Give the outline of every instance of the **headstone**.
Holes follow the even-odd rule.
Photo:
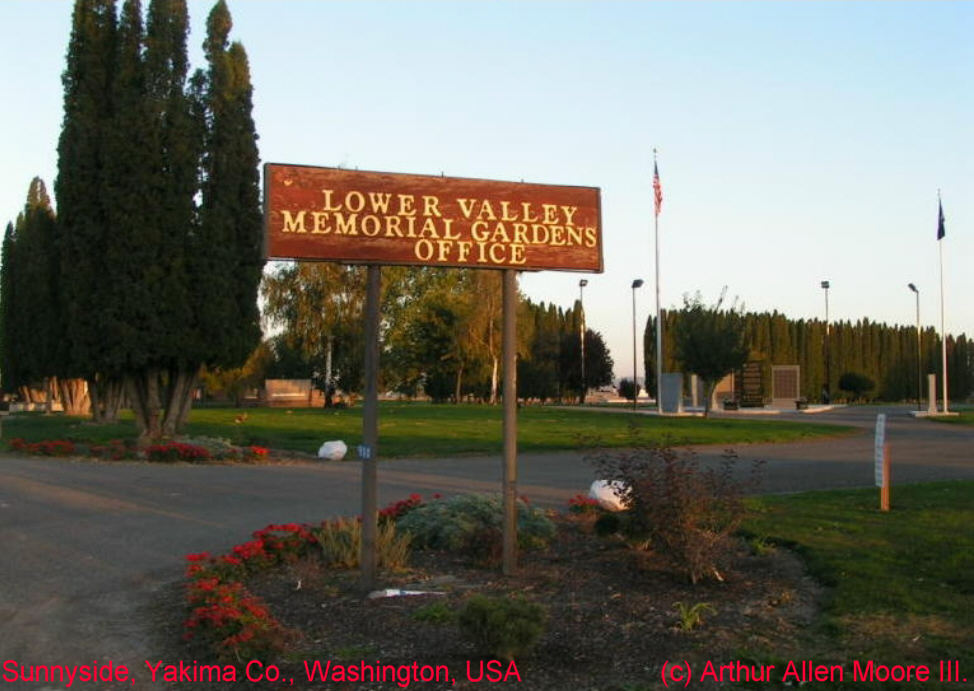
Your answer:
[[[663,413],[683,413],[683,377],[682,373],[663,373],[661,383],[661,407]]]
[[[931,372],[928,376],[928,414],[937,414],[937,400],[936,379],[936,375]]]
[[[749,361],[743,366],[739,377],[735,377],[736,397],[740,406],[746,408],[759,408],[764,406],[763,381],[763,365],[761,361]]]
[[[782,366],[772,366],[772,406],[776,408],[795,409],[796,402],[801,398],[800,387],[800,365],[784,365]]]
[[[323,396],[321,392],[314,388],[310,379],[266,379],[264,386],[264,398],[267,406],[276,407],[306,407],[323,405]]]

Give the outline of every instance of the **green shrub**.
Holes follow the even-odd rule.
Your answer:
[[[710,603],[704,602],[699,602],[691,605],[681,602],[675,602],[674,606],[678,616],[680,629],[688,632],[693,630],[704,623],[703,614],[715,614],[716,610]]]
[[[857,400],[865,398],[869,392],[875,388],[875,382],[867,376],[863,374],[855,372],[846,372],[841,375],[838,382],[840,389],[849,393],[852,400]]]
[[[454,612],[446,602],[440,601],[436,601],[417,609],[412,615],[412,619],[416,621],[434,624],[444,624],[453,622],[456,618]]]
[[[459,614],[458,621],[460,629],[477,647],[479,653],[506,660],[524,655],[532,649],[544,631],[546,616],[542,605],[521,599],[501,597],[491,598],[481,595],[470,598]]]
[[[500,550],[502,533],[503,505],[500,495],[468,494],[438,499],[412,509],[397,522],[399,529],[413,536],[413,545],[419,548],[444,549],[463,553],[478,558],[496,557]],[[555,526],[542,510],[528,505],[522,498],[517,503],[519,546],[525,549],[544,547],[555,534]]]
[[[617,533],[623,530],[623,522],[618,513],[609,512],[605,512],[598,517],[594,524],[594,530],[597,535],[604,537]]]
[[[632,379],[624,378],[620,381],[618,389],[618,394],[627,400],[632,401],[637,399],[641,388],[638,383],[635,383]]]
[[[727,451],[717,469],[702,469],[693,451],[678,451],[672,447],[648,445],[635,439],[631,451],[605,452],[590,458],[603,480],[622,482],[627,509],[620,517],[618,527],[634,546],[652,550],[669,561],[679,570],[685,572],[693,583],[706,576],[721,578],[719,571],[732,543],[731,536],[743,521],[746,511],[742,500],[745,489],[756,484],[759,464],[755,464],[749,484],[733,478],[737,457],[732,451]]]

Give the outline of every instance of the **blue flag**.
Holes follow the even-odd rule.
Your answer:
[[[945,222],[944,215],[942,207],[942,203],[938,198],[938,218],[937,239],[938,241],[945,237]]]

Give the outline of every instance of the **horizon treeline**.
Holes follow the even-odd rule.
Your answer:
[[[915,326],[890,325],[863,318],[853,322],[848,320],[829,322],[828,350],[826,347],[826,325],[822,319],[792,319],[778,311],[743,314],[746,341],[750,349],[750,360],[761,362],[763,371],[763,392],[766,399],[771,397],[771,365],[799,365],[801,394],[811,401],[820,401],[826,385],[826,355],[829,360],[829,389],[833,400],[844,397],[838,382],[843,374],[852,373],[866,376],[875,384],[867,398],[891,402],[916,400],[918,386],[917,331]],[[948,394],[951,400],[965,400],[974,393],[974,345],[965,334],[947,335]],[[941,373],[941,338],[933,327],[921,328],[921,348],[922,398],[927,399],[927,373],[936,373],[938,398],[942,396]],[[664,372],[682,371],[681,364],[675,361],[673,335],[681,314],[679,310],[667,310],[663,318]],[[644,331],[645,375],[651,391],[655,392],[655,316],[650,316]]]

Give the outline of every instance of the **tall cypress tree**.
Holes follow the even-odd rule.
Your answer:
[[[133,236],[135,258],[129,268],[138,274],[143,290],[131,299],[125,317],[140,333],[129,346],[126,373],[127,388],[142,440],[151,440],[176,431],[176,425],[169,420],[176,412],[173,396],[181,400],[176,391],[187,358],[184,353],[194,337],[196,324],[190,307],[190,275],[187,269],[188,246],[196,223],[197,162],[199,154],[198,136],[186,82],[188,67],[186,48],[188,17],[184,0],[154,0],[149,4],[142,69],[143,91],[136,97],[146,119],[141,123],[148,148],[139,169],[143,188],[141,212],[146,220]],[[195,374],[198,364],[187,367]]]
[[[46,188],[41,178],[34,178],[30,184],[22,219],[22,225],[17,234],[17,245],[19,264],[17,275],[19,298],[17,308],[20,323],[18,344],[15,353],[18,360],[22,384],[48,382],[55,370],[55,359],[59,333],[59,310],[56,303],[58,274],[56,269],[55,218]],[[50,387],[45,384],[45,389],[50,395]]]
[[[18,337],[16,319],[19,312],[16,291],[19,284],[16,274],[17,267],[16,254],[16,237],[14,223],[7,223],[0,255],[0,311],[0,375],[3,392],[13,393],[19,384],[20,378],[17,369],[17,359],[15,355],[16,343]]]
[[[104,345],[101,318],[109,316],[100,292],[109,284],[104,278],[106,241],[110,233],[110,220],[108,212],[106,161],[109,157],[107,139],[111,124],[112,84],[115,63],[116,7],[114,0],[77,0],[74,7],[66,67],[62,77],[64,89],[64,114],[58,146],[58,175],[54,186],[58,210],[58,226],[61,272],[60,306],[64,329],[59,356],[59,370],[63,374],[93,378],[99,368]]]
[[[188,61],[186,47],[188,18],[185,0],[150,0],[144,27],[140,0],[125,0],[120,21],[116,22],[114,0],[76,0],[64,80],[65,112],[59,148],[58,205],[63,208],[60,230],[65,280],[62,303],[69,333],[61,360],[63,371],[79,371],[89,378],[98,414],[111,418],[124,379],[143,441],[174,433],[185,420],[195,379],[202,364],[240,365],[260,340],[257,292],[263,265],[256,137],[252,116],[250,75],[245,50],[238,44],[229,45],[230,16],[222,0],[211,13],[205,47],[210,68],[187,85]],[[201,193],[203,209],[197,209],[196,198]]]
[[[207,364],[224,367],[236,367],[243,363],[259,341],[261,333],[257,296],[263,267],[262,244],[262,218],[259,186],[257,137],[252,114],[252,89],[246,52],[241,44],[228,42],[232,21],[224,0],[219,0],[208,17],[205,50],[208,67],[205,77],[203,99],[206,127],[205,151],[202,168],[202,198],[198,242],[201,251],[193,253],[201,263],[194,273],[203,283],[198,312],[209,336],[205,356]]]
[[[160,279],[152,275],[155,258],[155,246],[150,235],[154,230],[151,201],[156,198],[147,169],[157,142],[145,97],[144,36],[141,5],[138,0],[125,0],[117,30],[111,97],[112,107],[106,141],[104,202],[111,232],[106,234],[101,262],[102,266],[97,298],[102,306],[98,323],[101,329],[101,347],[91,364],[95,371],[89,378],[95,420],[106,422],[115,421],[120,406],[125,374],[143,365],[148,343],[158,336],[158,329],[153,327],[152,288]]]

